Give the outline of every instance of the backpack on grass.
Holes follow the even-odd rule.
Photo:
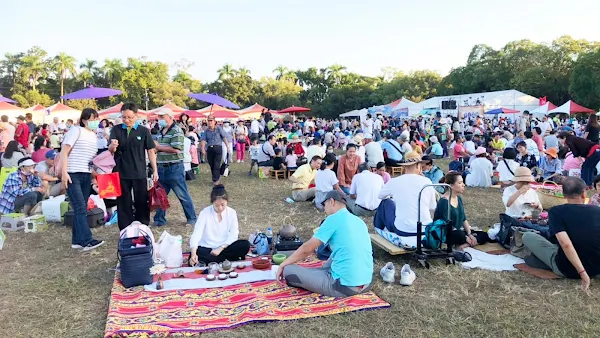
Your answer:
[[[433,250],[437,250],[441,249],[443,243],[446,243],[447,229],[448,224],[444,219],[439,219],[431,223],[426,226],[422,243],[425,248]]]

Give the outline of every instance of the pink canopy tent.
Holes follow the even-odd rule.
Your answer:
[[[261,112],[269,110],[269,109],[257,103],[243,109],[238,110],[237,113],[240,114],[244,114],[257,112],[261,113]]]
[[[189,118],[205,118],[207,114],[208,113],[204,113],[197,110],[187,110],[185,111],[174,115],[178,119],[181,115],[185,114],[188,115]]]
[[[31,111],[45,111],[47,108],[44,106],[40,104],[36,104],[38,105],[35,105],[26,109],[26,110]]]
[[[119,113],[121,112],[121,109],[124,103],[120,101],[120,103],[116,105],[100,111],[99,114],[100,118],[106,118],[112,114]],[[138,110],[138,114],[142,115],[143,117],[147,116],[147,112],[143,110],[139,109]]]
[[[548,110],[548,114],[557,113],[564,113],[568,114],[575,113],[596,113],[592,109],[579,105],[570,99],[569,101],[559,107],[556,108],[549,111]]]
[[[20,115],[24,115],[26,112],[25,110],[21,108],[6,102],[0,101],[0,115],[6,115],[10,117],[8,118],[16,119],[16,117]]]
[[[223,110],[219,110],[221,111],[214,111],[210,114],[207,115],[207,117],[212,115],[215,119],[221,120],[226,119],[237,119],[239,116],[231,111]]]

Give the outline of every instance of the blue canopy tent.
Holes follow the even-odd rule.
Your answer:
[[[511,114],[520,113],[520,111],[506,108],[499,108],[491,110],[490,110],[484,113],[490,115],[507,114]]]

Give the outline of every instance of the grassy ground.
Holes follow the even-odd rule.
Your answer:
[[[462,271],[458,266],[447,266],[440,262],[429,270],[417,269],[417,280],[411,288],[384,284],[376,273],[375,293],[392,304],[393,308],[289,322],[253,324],[233,330],[205,334],[206,337],[394,337],[409,335],[415,337],[511,337],[520,336],[543,337],[600,337],[600,288],[593,281],[591,298],[580,290],[578,281],[547,281],[534,278],[521,272]],[[95,236],[107,241],[106,245],[92,252],[84,253],[70,249],[70,229],[52,225],[49,231],[35,234],[9,233],[4,249],[0,253],[0,337],[102,337],[116,261],[116,247],[118,228],[114,226],[94,230]],[[276,230],[289,215],[303,239],[309,239],[313,229],[325,216],[307,203],[286,204],[283,199],[290,193],[290,182],[246,177],[247,165],[234,165],[232,175],[223,181],[231,196],[230,205],[237,210],[240,220],[241,234],[244,238],[251,232],[272,225]],[[472,225],[486,227],[496,222],[498,213],[503,210],[500,191],[495,189],[468,189],[464,197],[468,216]],[[199,178],[188,186],[198,212],[209,204],[210,179],[205,165]],[[171,196],[172,207],[168,214],[169,225],[163,229],[184,236],[187,244],[192,229],[184,227],[185,221],[180,204]],[[377,272],[389,260],[398,268],[410,258],[396,257],[392,258],[377,248],[375,254]],[[372,228],[372,218],[365,222]],[[160,235],[161,229],[155,232],[155,237]]]

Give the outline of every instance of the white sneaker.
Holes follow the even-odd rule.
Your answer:
[[[385,282],[390,283],[394,283],[395,279],[395,268],[393,264],[394,263],[388,262],[380,271],[380,275]]]
[[[81,249],[84,247],[78,244],[72,244],[71,247],[73,249]]]
[[[241,160],[236,160],[236,164],[237,162],[239,165],[240,161]]]
[[[400,285],[407,286],[411,286],[416,278],[415,272],[411,270],[411,269],[409,264],[405,264],[402,268],[401,270],[401,274]]]

